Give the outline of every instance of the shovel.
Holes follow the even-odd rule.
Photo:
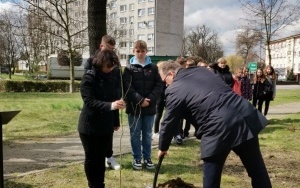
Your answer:
[[[161,155],[159,159],[159,161],[155,171],[155,174],[153,182],[153,186],[152,187],[148,185],[147,184],[146,188],[155,188],[156,186],[158,176],[162,162],[164,158],[164,155]]]

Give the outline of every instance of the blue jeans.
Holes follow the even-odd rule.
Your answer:
[[[256,135],[255,137],[233,148],[232,149],[240,158],[244,166],[247,171],[248,175],[251,179],[251,183],[253,188],[270,188],[272,187],[268,173],[266,168],[259,148],[259,143],[258,138]],[[203,159],[204,162],[203,167],[203,174],[204,172],[203,181],[203,188],[220,188],[221,176],[222,170],[226,159],[230,151],[213,156]]]
[[[142,160],[142,156],[143,154],[143,158],[146,159],[151,158],[152,135],[152,128],[154,119],[154,115],[144,115],[138,116],[128,114],[128,121],[130,128],[130,138],[132,150],[132,152],[134,159]],[[141,141],[141,137],[142,135],[142,139]]]

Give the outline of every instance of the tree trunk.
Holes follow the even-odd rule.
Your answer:
[[[102,37],[102,36],[106,34],[106,8],[107,0],[88,0],[88,26],[89,46],[89,51],[90,55],[93,55],[98,48],[99,50],[100,41]]]

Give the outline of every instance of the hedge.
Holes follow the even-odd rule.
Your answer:
[[[69,92],[69,80],[59,81],[19,81],[5,80],[1,80],[0,83],[0,92]],[[75,81],[74,86],[74,92],[79,92],[80,90],[80,81]]]

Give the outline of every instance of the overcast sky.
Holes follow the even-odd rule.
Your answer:
[[[184,18],[185,26],[188,27],[200,26],[204,24],[211,29],[219,33],[220,41],[222,42],[225,55],[232,55],[235,51],[235,37],[241,23],[241,19],[244,15],[238,0],[185,0],[185,16]],[[287,28],[278,35],[281,37],[285,37],[291,34],[300,33],[300,24],[298,24],[298,28],[293,27]],[[7,6],[8,2],[4,4],[0,2],[0,9]]]

